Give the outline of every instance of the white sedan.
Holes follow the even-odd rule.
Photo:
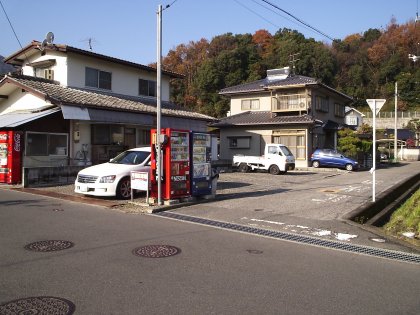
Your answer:
[[[127,150],[108,162],[89,167],[82,170],[78,173],[75,183],[75,192],[86,195],[99,196],[106,196],[110,197],[115,196],[122,199],[128,199],[131,195],[131,181],[130,177],[131,171],[143,171],[148,172],[150,169],[150,147],[145,147]]]

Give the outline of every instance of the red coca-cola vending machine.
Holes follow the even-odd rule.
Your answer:
[[[0,131],[0,183],[4,183],[13,184],[20,183],[22,179],[22,154],[23,134],[22,132],[8,131]]]
[[[162,152],[162,171],[161,196],[164,200],[168,200],[191,196],[190,185],[190,146],[189,131],[183,130],[175,130],[170,128],[166,128],[161,130],[162,137],[165,138],[161,146]],[[151,190],[151,198],[158,198],[157,163],[157,155],[156,148],[157,134],[155,128],[151,132]]]

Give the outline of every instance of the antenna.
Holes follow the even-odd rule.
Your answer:
[[[297,74],[295,73],[295,69],[296,67],[295,66],[296,62],[300,60],[301,59],[296,59],[294,58],[300,55],[300,53],[295,53],[290,55],[289,56],[289,64],[293,65],[292,66],[292,73],[293,75]]]
[[[98,42],[94,39],[96,38],[90,37],[89,37],[83,40],[80,41],[85,42],[87,42],[89,47],[89,50],[92,51],[93,49],[93,44]]]
[[[39,47],[41,51],[43,51],[47,45],[48,44],[47,39],[44,39],[43,42],[42,42],[40,47]]]

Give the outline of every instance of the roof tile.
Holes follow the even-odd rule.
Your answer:
[[[242,113],[226,117],[217,122],[210,124],[214,127],[222,127],[250,125],[277,125],[300,124],[312,124],[316,121],[308,115],[281,116],[277,116],[269,111],[248,111]]]
[[[108,109],[115,109],[127,111],[149,113],[156,113],[157,100],[151,98],[130,96],[101,91],[93,91],[85,89],[68,87],[63,86],[53,81],[28,76],[18,75],[7,75],[2,81],[9,79],[18,83],[46,96],[54,105],[68,105]],[[210,121],[215,121],[216,119],[212,117],[185,109],[173,103],[163,101],[161,108],[162,115],[179,117]]]

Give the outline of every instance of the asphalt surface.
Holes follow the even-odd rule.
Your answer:
[[[191,203],[182,203],[174,206],[148,207],[130,204],[126,201],[104,198],[81,196],[73,192],[73,185],[52,187],[16,189],[21,191],[50,196],[63,199],[108,207],[130,213],[140,213],[146,211],[168,211],[185,215],[271,230],[310,236],[349,243],[399,251],[420,253],[419,247],[384,234],[381,229],[363,225],[343,219],[347,214],[364,205],[372,202],[372,174],[367,171],[348,172],[331,168],[307,169],[289,172],[284,175],[274,176],[264,172],[250,173],[221,173],[218,183],[216,199]],[[390,166],[382,165],[376,172],[376,196],[402,182],[420,171],[420,162],[411,162]],[[145,203],[145,193],[137,195],[134,201],[140,204]]]
[[[0,314],[18,314],[7,310],[23,305],[29,306],[24,314],[71,314],[62,312],[52,313],[53,301],[42,306],[44,313],[25,300],[30,297],[55,297],[71,303],[76,314],[101,315],[118,314],[330,314],[419,314],[420,269],[419,265],[283,241],[201,225],[166,219],[155,215],[130,214],[100,206],[3,189],[0,193],[0,280]],[[150,258],[133,255],[133,251],[146,245],[171,245],[181,250],[177,255],[160,258]],[[57,251],[43,252],[24,249],[29,244],[46,240],[72,241],[73,247]]]

